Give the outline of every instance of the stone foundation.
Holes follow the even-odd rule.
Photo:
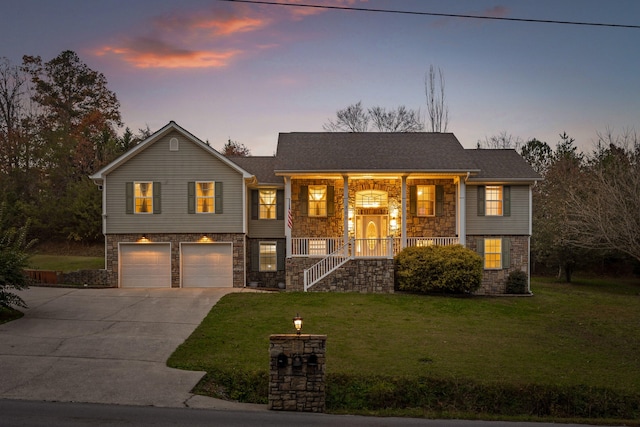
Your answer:
[[[331,274],[310,288],[309,292],[348,292],[371,293],[394,293],[394,259],[372,259],[360,258],[350,260]],[[286,260],[287,274],[286,290],[291,291],[304,291],[304,270],[309,268],[320,260],[319,258],[290,258]]]
[[[280,334],[270,336],[270,375],[268,403],[268,408],[274,410],[317,412],[325,412],[325,364],[326,335],[302,335]]]
[[[151,242],[156,243],[171,243],[171,286],[175,288],[180,287],[180,243],[189,243],[201,241],[203,233],[191,234],[151,233],[144,233],[145,237]],[[233,287],[245,287],[245,239],[244,234],[232,233],[206,233],[209,240],[215,242],[233,242]],[[111,273],[112,286],[117,286],[119,262],[118,257],[118,243],[124,242],[129,243],[134,243],[139,241],[143,234],[140,233],[136,234],[108,234],[105,236],[106,240],[106,267]]]
[[[481,295],[497,295],[506,293],[506,284],[509,274],[513,271],[519,270],[529,273],[529,236],[488,236],[467,236],[466,248],[477,251],[476,239],[487,237],[509,237],[511,244],[510,258],[511,262],[509,268],[497,270],[483,270],[483,278],[481,286],[474,294]]]

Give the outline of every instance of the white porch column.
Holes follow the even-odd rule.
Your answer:
[[[459,243],[464,246],[466,246],[466,184],[464,178],[460,177],[458,180],[458,231]]]
[[[291,229],[288,225],[288,215],[291,208],[291,177],[284,177],[285,189],[284,187],[285,209],[285,219],[284,223],[286,243],[286,257],[289,258],[291,257],[291,250],[292,246],[291,239]]]
[[[406,179],[407,177],[403,175],[401,181],[401,242],[401,248],[403,249],[407,247],[407,232],[406,228],[407,222],[406,224],[407,210],[407,196]]]
[[[349,194],[348,176],[343,174],[343,227],[344,245],[349,241],[349,208],[348,204]]]

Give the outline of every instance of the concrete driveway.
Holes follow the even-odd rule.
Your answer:
[[[241,289],[80,289],[33,287],[18,294],[30,305],[23,318],[0,326],[0,398],[116,404],[233,409],[266,409],[266,405],[245,405],[192,395],[190,391],[205,373],[167,368],[166,363],[169,356],[193,331],[222,296],[230,292],[249,291]]]

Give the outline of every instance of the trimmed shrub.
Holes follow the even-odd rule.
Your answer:
[[[395,285],[398,290],[425,293],[436,292],[459,293],[471,293],[480,287],[482,279],[482,258],[476,253],[460,245],[446,246],[435,246],[409,247],[402,250],[395,258]]]
[[[528,280],[528,274],[520,270],[515,270],[510,273],[507,279],[506,286],[506,294],[524,294],[528,293],[528,286],[527,288]]]

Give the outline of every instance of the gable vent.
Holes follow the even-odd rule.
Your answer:
[[[179,143],[178,139],[174,137],[170,139],[170,143],[169,148],[170,151],[178,151],[179,149]]]

